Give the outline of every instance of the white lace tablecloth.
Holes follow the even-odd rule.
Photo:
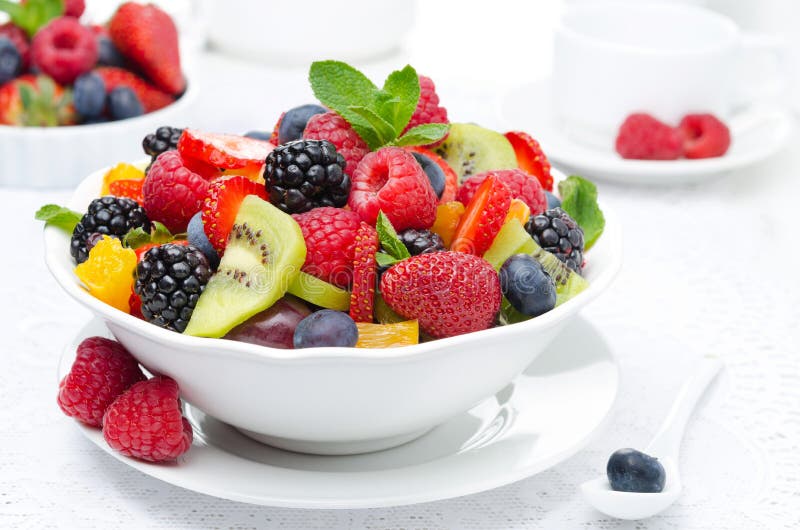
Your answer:
[[[621,369],[620,397],[608,425],[585,450],[552,469],[517,483],[471,496],[427,504],[373,510],[317,511],[267,508],[221,500],[171,486],[144,475],[109,457],[85,439],[56,406],[56,365],[63,345],[91,315],[61,292],[46,270],[42,257],[41,228],[32,215],[41,203],[66,201],[67,193],[0,190],[0,226],[3,232],[0,280],[0,528],[107,528],[462,529],[570,528],[605,529],[769,529],[800,528],[800,353],[797,327],[800,320],[800,286],[796,270],[798,261],[797,204],[800,197],[800,155],[796,136],[792,147],[770,161],[706,184],[668,189],[633,188],[600,184],[601,199],[622,218],[626,244],[623,270],[613,287],[584,313],[599,328],[617,356]],[[728,365],[689,426],[680,461],[686,491],[674,507],[647,522],[621,522],[608,518],[586,506],[576,487],[603,471],[608,454],[622,446],[644,447],[698,356],[704,353],[718,353]],[[206,56],[201,86],[205,91],[195,125],[229,131],[270,127],[279,110],[304,101],[303,75],[256,74],[245,65]],[[454,76],[454,82],[439,82],[453,118],[493,123],[495,109],[477,87],[464,87]]]

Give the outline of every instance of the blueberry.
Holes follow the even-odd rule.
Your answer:
[[[111,119],[118,120],[130,118],[142,115],[144,112],[143,106],[133,90],[125,86],[120,86],[112,90],[108,95],[108,103]]]
[[[295,329],[293,342],[295,348],[321,347],[330,346],[354,347],[358,339],[358,330],[356,324],[348,314],[338,311],[325,309],[313,313],[302,320]]]
[[[512,256],[505,261],[499,272],[502,293],[516,310],[525,315],[535,317],[553,309],[556,303],[556,289],[553,280],[544,270],[541,264],[528,254],[518,254]]]
[[[278,140],[280,144],[295,140],[302,138],[303,132],[309,119],[314,115],[328,112],[324,107],[314,104],[308,104],[293,108],[286,112],[281,120],[278,131]]]
[[[22,60],[20,53],[10,39],[0,36],[0,84],[3,84],[15,78],[21,72]]]
[[[545,191],[547,202],[547,210],[552,209],[558,207],[560,207],[562,203],[561,200],[552,193],[548,191]]]
[[[662,491],[665,484],[666,474],[663,466],[657,459],[634,449],[626,448],[615,451],[609,459],[607,466],[607,474],[612,489],[618,491],[644,493],[658,493]]]
[[[101,77],[94,73],[88,73],[78,77],[74,83],[73,94],[73,101],[76,112],[85,118],[95,118],[99,116],[103,113],[105,107],[106,97],[105,83]]]
[[[245,132],[244,136],[250,138],[258,140],[269,141],[273,133],[264,131],[250,131],[246,133]]]
[[[124,56],[119,51],[108,37],[104,35],[97,36],[98,56],[97,64],[103,66],[124,67],[126,63]]]
[[[441,198],[445,188],[446,182],[446,178],[444,172],[441,167],[430,158],[424,154],[413,152],[412,154],[420,165],[427,176],[438,198]]]
[[[220,260],[219,254],[208,239],[203,227],[201,213],[197,212],[191,219],[188,225],[187,232],[187,238],[190,244],[197,248],[205,255],[214,270],[218,267]]]

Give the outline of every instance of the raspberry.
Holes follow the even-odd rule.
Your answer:
[[[372,322],[375,292],[376,268],[376,254],[380,248],[379,238],[376,230],[372,226],[362,222],[355,238],[353,269],[353,282],[350,306],[350,316],[356,322]]]
[[[60,383],[57,401],[59,406],[66,415],[77,419],[88,425],[96,427],[101,427],[104,412],[115,399],[133,384],[145,378],[135,358],[118,342],[102,337],[91,337],[83,340],[78,346],[76,358],[70,371]]]
[[[712,114],[691,114],[684,117],[678,127],[683,137],[684,157],[691,159],[718,157],[724,155],[730,146],[731,141],[730,132],[727,126]]]
[[[538,179],[519,169],[489,171],[472,176],[462,183],[457,192],[456,199],[463,204],[468,204],[483,181],[490,175],[494,175],[510,189],[513,198],[518,198],[527,204],[533,215],[537,215],[546,210],[547,206],[546,196]]]
[[[64,16],[69,17],[79,18],[84,13],[85,9],[85,0],[65,0],[64,5]]]
[[[416,126],[429,123],[449,123],[447,111],[444,107],[439,106],[439,98],[435,91],[435,86],[432,80],[425,76],[419,75],[420,91],[420,96],[415,110],[403,133]],[[439,145],[446,137],[431,145]]]
[[[173,150],[160,154],[151,166],[145,179],[142,192],[144,197],[143,206],[151,220],[162,222],[173,234],[185,231],[192,216],[200,210],[208,188],[208,182],[199,175],[188,168],[179,152]]]
[[[292,216],[299,225],[303,234],[307,249],[306,261],[302,268],[303,271],[340,287],[348,288],[352,279],[352,265],[354,257],[354,246],[356,235],[361,223],[359,215],[354,212],[332,207],[321,207],[301,214],[296,214]]]
[[[50,22],[36,33],[31,44],[31,59],[34,66],[61,84],[72,84],[78,76],[87,72],[96,64],[98,56],[98,49],[95,37],[91,29],[80,24],[77,19],[70,17],[59,17]]]
[[[335,146],[338,153],[342,155],[346,162],[345,173],[352,177],[359,163],[370,150],[367,145],[344,118],[333,112],[321,113],[310,117],[303,134],[304,139],[327,140]]]
[[[22,71],[27,71],[30,57],[30,45],[26,32],[11,22],[8,22],[0,25],[0,37],[6,37],[13,43],[20,55],[22,60],[22,64],[21,67]]]
[[[168,377],[159,376],[149,380],[136,383],[114,401],[107,409],[103,419],[103,435],[108,444],[115,450],[124,455],[152,462],[160,462],[174,460],[190,448],[193,436],[192,428],[187,419],[182,416],[177,382]]]
[[[636,113],[628,116],[620,127],[615,145],[616,150],[623,158],[630,159],[663,160],[673,160],[680,157],[683,149],[680,132],[650,115],[642,113]]]
[[[417,319],[422,330],[435,338],[442,338],[485,329],[491,326],[501,303],[501,292],[498,274],[488,262],[478,256],[457,252],[448,251],[423,254],[411,257],[393,266],[383,274],[380,285],[380,291],[387,304],[404,318]]]
[[[383,211],[398,232],[408,228],[427,229],[434,223],[438,199],[427,176],[415,158],[406,150],[396,147],[386,147],[364,156],[352,177],[351,193],[348,202],[349,207],[360,215],[365,222],[374,225],[376,221],[379,211]]]

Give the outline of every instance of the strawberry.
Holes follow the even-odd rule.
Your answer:
[[[267,155],[276,147],[271,143],[236,135],[207,133],[191,129],[186,129],[181,136],[178,145],[178,150],[184,158],[197,160],[218,168],[241,171],[248,173],[260,173],[264,166]]]
[[[141,70],[156,87],[172,95],[179,95],[186,89],[186,82],[181,69],[177,30],[173,21],[168,14],[153,4],[144,5],[131,2],[126,2],[119,7],[109,22],[109,33],[114,44],[121,53]]]
[[[515,152],[519,168],[527,173],[536,177],[544,189],[548,191],[553,191],[553,179],[551,175],[551,166],[539,143],[527,133],[518,131],[505,132],[505,136],[511,144]]]
[[[406,319],[417,319],[422,330],[433,337],[442,338],[485,329],[492,325],[501,303],[501,292],[498,274],[488,262],[477,256],[456,252],[446,251],[416,255],[400,262],[388,269],[381,278],[380,289],[383,298],[390,308]]]
[[[121,179],[113,181],[109,184],[109,193],[114,196],[131,198],[141,204],[143,200],[142,190],[144,179]]]
[[[373,312],[375,292],[376,268],[376,261],[375,256],[380,246],[378,234],[375,228],[362,221],[355,237],[353,267],[353,277],[350,307],[350,316],[357,322],[373,322]]]
[[[76,116],[69,91],[65,92],[64,88],[56,83],[49,77],[26,74],[0,86],[0,125],[33,126],[45,126],[68,125],[76,123]]]
[[[216,180],[209,185],[208,191],[201,210],[201,214],[204,230],[210,242],[221,256],[224,252],[227,242],[229,233],[234,223],[241,202],[248,195],[256,195],[267,201],[266,191],[263,185],[258,184],[245,177],[235,176],[230,178]]]
[[[122,68],[102,66],[94,70],[104,81],[107,93],[120,86],[126,86],[132,89],[144,107],[145,112],[152,112],[160,109],[174,102],[174,98],[169,94],[162,91],[149,83],[131,71]]]
[[[495,175],[490,173],[476,191],[466,208],[452,241],[451,250],[469,253],[481,256],[489,247],[502,226],[509,210],[512,198],[512,194],[509,188]]]

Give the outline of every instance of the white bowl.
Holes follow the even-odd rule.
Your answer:
[[[197,97],[197,87],[191,82],[181,98],[165,108],[134,118],[100,124],[53,127],[21,127],[0,125],[0,186],[39,188],[72,188],[96,168],[115,164],[120,161],[137,159],[143,156],[141,141],[145,135],[164,125],[182,127],[191,121],[191,108]]]
[[[192,337],[164,330],[111,307],[88,294],[73,272],[74,264],[69,252],[69,236],[56,228],[45,228],[46,262],[52,274],[66,292],[101,318],[116,338],[150,371],[168,375],[178,381],[183,399],[260,441],[291,450],[324,454],[350,454],[387,448],[408,441],[499,391],[530,364],[582,308],[608,287],[621,265],[622,252],[621,231],[613,214],[604,208],[607,220],[605,232],[589,253],[586,274],[591,286],[578,296],[547,313],[529,321],[407,347],[386,349],[314,348],[299,350],[282,350],[227,340]],[[68,206],[82,212],[98,194],[105,169],[89,175],[77,188]]]

